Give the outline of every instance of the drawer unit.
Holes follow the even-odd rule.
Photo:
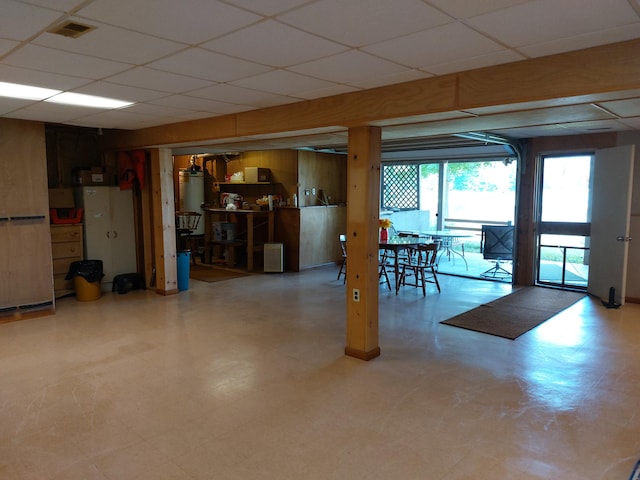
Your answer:
[[[84,256],[83,251],[83,224],[75,224],[73,225],[50,225],[51,235],[53,266],[54,289],[56,298],[74,293],[73,280],[65,280],[70,264],[75,261],[83,260]]]

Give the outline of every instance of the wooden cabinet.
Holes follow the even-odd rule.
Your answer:
[[[264,244],[273,242],[274,234],[274,211],[232,210],[209,208],[205,208],[205,240],[206,262],[215,263],[213,248],[220,247],[224,249],[227,264],[234,267],[236,263],[235,249],[239,247],[246,251],[246,269],[251,272],[254,268],[254,253],[264,251]],[[234,228],[233,239],[225,240],[216,240],[213,230],[216,221],[233,224]]]
[[[54,291],[56,299],[74,292],[73,279],[69,280],[65,280],[69,267],[72,262],[83,260],[83,224],[76,224],[72,225],[50,225],[53,266]]]
[[[49,313],[53,305],[53,296],[48,206],[44,125],[38,122],[29,122],[0,118],[0,214],[0,316],[10,315],[16,319],[22,312],[43,311]]]
[[[338,237],[346,232],[346,206],[329,206],[324,207],[284,208],[276,210],[275,241],[283,243],[285,252],[285,269],[289,271],[297,271],[316,266],[341,261],[341,252]]]

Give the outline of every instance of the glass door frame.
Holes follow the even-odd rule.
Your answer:
[[[589,241],[591,224],[590,220],[591,212],[593,177],[593,167],[595,159],[595,152],[581,150],[579,151],[569,151],[546,153],[540,153],[536,159],[536,185],[534,211],[534,224],[535,244],[533,263],[534,285],[555,287],[565,289],[586,291],[586,280],[584,286],[568,283],[566,279],[567,249],[584,251],[584,256],[587,266],[589,255]],[[562,158],[567,157],[590,157],[590,176],[588,184],[587,217],[586,222],[554,221],[542,221],[544,169],[545,159]],[[542,248],[551,247],[559,248],[562,252],[562,265],[561,278],[560,282],[545,281],[540,279],[541,272]],[[550,235],[583,237],[585,241],[585,247],[567,245],[546,245],[542,243],[542,235]]]

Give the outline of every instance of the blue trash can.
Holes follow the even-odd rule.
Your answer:
[[[178,288],[179,291],[183,291],[189,289],[190,262],[190,250],[177,252],[177,266]]]

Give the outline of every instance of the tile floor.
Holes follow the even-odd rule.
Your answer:
[[[59,300],[56,315],[0,325],[0,479],[54,480],[367,479],[563,479],[627,479],[640,453],[640,417],[637,413],[640,394],[640,305],[629,305],[609,311],[588,297],[515,341],[441,325],[438,321],[507,293],[511,286],[441,275],[443,291],[439,296],[432,287],[425,300],[417,289],[406,288],[397,296],[380,289],[380,357],[368,363],[345,356],[345,296],[343,282],[334,280],[338,269],[331,267],[294,274],[268,274],[216,283],[191,282],[189,290],[166,298],[147,291],[134,291],[125,295],[107,294],[95,302],[78,302],[72,297]]]

